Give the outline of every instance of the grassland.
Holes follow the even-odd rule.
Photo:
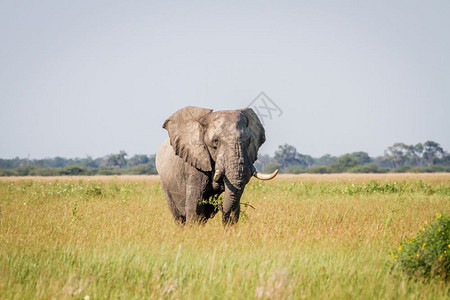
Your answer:
[[[250,299],[255,298],[318,299],[342,298],[371,299],[449,299],[450,285],[440,280],[424,281],[411,279],[401,273],[393,264],[390,254],[405,239],[414,236],[426,221],[431,222],[436,213],[450,213],[450,174],[403,174],[357,175],[336,175],[317,175],[281,176],[270,182],[252,181],[247,187],[241,202],[250,204],[255,208],[243,207],[245,214],[236,228],[223,229],[219,215],[205,225],[181,228],[174,225],[168,212],[158,178],[154,176],[30,178],[0,178],[0,299],[140,299],[144,298],[209,299]]]

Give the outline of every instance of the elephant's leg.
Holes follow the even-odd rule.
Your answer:
[[[198,188],[194,187],[187,188],[186,198],[186,202],[185,206],[186,212],[186,219],[187,223],[196,223],[200,221],[201,219],[201,213],[199,210],[199,202],[203,201],[202,194],[201,192]]]
[[[173,216],[175,224],[182,225],[186,222],[186,217],[182,215],[182,214],[178,209],[175,204],[175,202],[173,198],[171,193],[166,190],[164,190],[164,192],[166,200],[167,205]]]
[[[203,222],[207,219],[204,214],[202,206],[206,194],[210,193],[210,189],[208,185],[209,179],[208,174],[199,171],[195,168],[187,164],[187,168],[186,173],[190,174],[186,179],[185,208],[186,218],[186,222],[191,223],[196,223]]]

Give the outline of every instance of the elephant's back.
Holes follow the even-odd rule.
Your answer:
[[[162,181],[170,180],[177,177],[184,169],[184,161],[178,156],[175,153],[172,146],[171,147],[169,138],[167,138],[161,145],[156,155],[156,162],[155,162],[158,173],[160,176]]]
[[[170,159],[169,155],[170,156],[176,155],[175,154],[170,144],[170,140],[168,137],[161,145],[158,150],[155,159],[156,168],[158,172],[158,174],[164,173],[164,171],[167,167],[166,168],[166,164]]]

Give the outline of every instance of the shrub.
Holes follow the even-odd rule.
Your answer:
[[[16,170],[9,169],[5,168],[0,168],[0,176],[16,176],[17,174]]]
[[[348,170],[348,172],[353,173],[381,173],[386,171],[387,170],[381,169],[375,164],[367,164],[365,165],[359,165],[352,168]]]
[[[82,166],[78,165],[73,165],[66,167],[59,170],[59,174],[62,175],[90,175],[90,173],[88,169]]]
[[[147,174],[151,175],[152,174],[157,174],[156,170],[147,165],[143,164],[142,164],[124,170],[124,174],[142,175]]]
[[[398,173],[403,173],[410,172],[408,171],[412,168],[409,166],[403,165],[405,166],[401,166],[391,170],[391,172]]]
[[[425,226],[417,236],[400,245],[398,249],[391,254],[402,270],[413,276],[429,278],[434,277],[441,277],[446,280],[450,279],[450,216],[438,213],[434,223],[429,225],[425,221]]]
[[[282,171],[284,172],[282,173],[293,174],[301,174],[306,172],[306,169],[304,167],[296,165],[297,166],[291,166]]]
[[[441,165],[431,165],[433,166],[421,167],[414,167],[409,170],[409,172],[418,173],[424,173],[443,172],[450,172],[450,167]]]
[[[30,176],[53,176],[57,175],[57,169],[46,167],[39,167],[35,166],[37,167],[32,167],[32,169],[30,169],[27,175]]]

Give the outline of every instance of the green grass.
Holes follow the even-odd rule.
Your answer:
[[[444,299],[450,297],[450,283],[440,280],[423,281],[409,278],[396,267],[390,254],[403,242],[416,234],[426,221],[431,222],[436,213],[450,213],[450,175],[428,176],[418,175],[403,178],[338,175],[333,177],[326,176],[281,178],[265,183],[253,181],[247,186],[242,201],[254,206],[245,208],[245,216],[235,228],[223,229],[220,214],[203,226],[179,228],[172,221],[158,181],[141,177],[122,179],[77,178],[52,180],[7,178],[0,181],[0,299],[81,299],[88,295],[92,299],[118,298],[122,299],[163,298],[202,299],[244,299],[261,298],[314,299],[333,298]]]

